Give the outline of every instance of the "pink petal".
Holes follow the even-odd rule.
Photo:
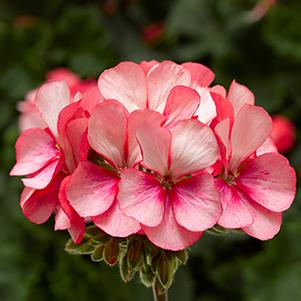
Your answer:
[[[189,70],[191,75],[191,81],[192,83],[196,83],[201,86],[206,87],[208,87],[213,81],[215,77],[215,75],[212,70],[205,66],[201,64],[197,63],[187,62],[188,63],[183,63],[182,66]]]
[[[52,213],[55,209],[58,203],[58,193],[61,182],[61,177],[57,177],[44,189],[40,190],[36,190],[29,188],[25,187],[23,191],[21,196],[21,200],[20,204],[22,209],[23,214],[31,221],[37,224],[41,224],[47,221]]]
[[[155,66],[159,64],[159,62],[155,60],[150,60],[152,61],[142,61],[139,65],[143,70],[146,75],[154,66]]]
[[[170,169],[173,176],[177,178],[194,172],[202,170],[214,164],[218,158],[218,147],[216,139],[212,130],[208,127],[196,120],[180,121],[174,129],[172,134],[171,151],[171,165]]]
[[[55,146],[56,143],[52,136],[42,129],[34,128],[36,129],[29,129],[23,132],[16,142],[16,156],[17,162],[11,171],[9,175],[25,175],[33,173],[39,170],[45,166],[56,157],[57,157],[59,153],[57,148]]]
[[[71,227],[71,225],[70,221],[68,217],[65,213],[62,208],[59,208],[58,211],[55,216],[55,228],[54,226],[55,231],[60,230],[65,230]]]
[[[169,131],[158,126],[159,125],[154,125],[148,122],[144,122],[137,130],[136,135],[142,151],[143,160],[143,164],[148,168],[155,171],[161,175],[165,175],[168,171],[168,166],[169,152],[171,139],[171,135]]]
[[[196,242],[201,236],[203,232],[193,232],[186,229],[178,224],[175,218],[172,206],[169,199],[167,199],[164,216],[162,221],[160,225],[153,227],[141,226],[150,241],[159,247],[168,250],[176,251],[184,249]]]
[[[88,124],[88,118],[77,118],[79,119],[72,120],[67,126],[66,132],[67,134],[68,139],[70,143],[72,153],[67,155],[75,157],[74,158],[74,160],[76,167],[80,161],[80,152],[82,145],[82,136],[85,132],[87,128]]]
[[[122,105],[115,101],[106,101],[97,105],[89,121],[88,130],[88,139],[90,144],[93,149],[116,167],[122,167],[126,164],[125,151],[126,140],[127,118],[128,113]]]
[[[210,92],[217,94],[218,94],[224,98],[226,98],[227,94],[226,90],[223,86],[219,85],[216,85],[210,88]]]
[[[42,128],[42,129],[47,127],[45,123],[42,120],[40,114],[34,106],[34,109],[31,111],[22,113],[19,118],[19,128],[21,132],[23,132],[28,129],[33,128]]]
[[[139,223],[134,219],[123,214],[121,210],[119,209],[118,202],[114,201],[111,207],[104,213],[95,217],[93,217],[93,221],[95,224],[97,226],[110,235],[114,237],[126,237],[130,235],[138,232],[141,228]]]
[[[82,239],[84,235],[85,227],[85,220],[81,217],[79,215],[73,208],[70,204],[69,200],[67,199],[66,190],[68,185],[69,185],[71,178],[71,176],[67,176],[62,182],[59,193],[59,199],[60,205],[64,212],[70,224],[67,229],[72,239],[75,243],[79,243]]]
[[[262,155],[266,153],[278,153],[277,147],[272,139],[272,138],[268,137],[264,143],[257,149],[256,154],[258,156]]]
[[[216,117],[209,126],[214,127],[215,124],[227,118],[231,121],[231,125],[233,124],[234,118],[234,113],[232,103],[228,100],[222,97],[221,95],[211,92],[210,94],[215,104],[216,110]]]
[[[115,67],[107,70],[102,73],[99,78],[98,82],[98,86],[102,95],[107,99],[116,99],[130,112],[137,109],[142,109],[146,107],[147,92],[145,75],[143,69],[138,65],[132,62],[122,62]]]
[[[165,196],[165,192],[157,179],[153,176],[152,176],[132,168],[124,170],[121,174],[121,180],[119,184],[119,190],[118,197],[120,208],[125,215],[135,218],[140,223],[151,227],[156,226],[162,221],[164,210]]]
[[[141,153],[140,148],[137,141],[136,134],[137,128],[141,126],[144,122],[148,122],[160,126],[165,119],[160,113],[147,109],[142,110],[137,110],[131,113],[128,118],[128,166],[131,167],[143,159]]]
[[[67,84],[70,88],[80,83],[80,79],[78,75],[69,70],[69,69],[61,67],[59,67],[52,70],[47,73],[47,81],[66,81]]]
[[[48,126],[54,135],[57,136],[58,134],[57,124],[58,120],[58,116],[61,110],[70,103],[70,92],[68,87],[65,81],[52,81],[54,82],[47,83],[43,85],[38,89],[35,102],[36,106],[40,112],[43,120]]]
[[[219,139],[217,139],[220,149],[220,155],[223,162],[225,166],[228,166],[228,161],[230,153],[230,149],[229,145],[230,141],[230,120],[231,119],[227,118],[218,123],[215,127],[215,132]]]
[[[82,101],[81,99],[80,106],[84,109],[82,110],[89,112],[91,115],[96,105],[104,100],[104,97],[101,95],[99,90],[98,87],[94,87],[83,94]]]
[[[195,115],[198,116],[198,120],[206,124],[207,124],[213,120],[216,116],[217,115],[216,108],[214,101],[210,93],[210,89],[208,88],[201,87],[197,87],[196,90],[199,94],[201,98],[201,101],[197,111],[196,111]]]
[[[27,178],[23,178],[22,181],[25,186],[36,189],[42,189],[46,187],[51,181],[53,178],[55,173],[58,169],[59,163],[60,163],[60,159],[56,159],[51,162],[45,167],[33,175]]]
[[[243,227],[242,230],[251,236],[261,240],[265,240],[272,239],[279,231],[281,226],[282,220],[282,213],[273,212],[263,207],[258,204],[252,202],[251,205],[252,213],[254,217],[254,223],[247,227]]]
[[[270,117],[266,111],[260,107],[249,105],[245,105],[239,112],[236,117],[233,125],[231,137],[232,155],[230,162],[230,170],[235,170],[240,164],[242,162],[257,150],[265,141],[268,137],[271,132],[272,128],[272,121]]]
[[[95,88],[99,89],[97,87],[97,81],[94,79],[88,79],[81,81],[77,84],[70,88],[73,96],[74,95],[77,93],[81,93],[83,94]]]
[[[83,217],[96,216],[105,212],[112,204],[116,196],[118,189],[118,178],[111,172],[103,169],[87,161],[88,162],[81,162],[72,175],[66,189],[66,195],[71,205],[80,216]]]
[[[59,134],[58,141],[60,145],[64,152],[65,157],[65,161],[66,167],[69,173],[70,173],[75,169],[78,162],[77,158],[78,156],[77,152],[78,152],[77,146],[73,144],[73,138],[75,135],[75,140],[80,140],[82,132],[87,127],[87,123],[86,112],[85,113],[78,102],[77,103],[73,103],[67,106],[60,112],[58,122],[58,130]],[[69,125],[74,121],[75,125],[78,123],[74,120],[81,120],[79,123],[83,123],[81,128],[77,126],[75,130],[78,130],[78,133],[72,134]]]
[[[290,207],[294,199],[296,191],[296,175],[294,169],[289,164],[288,160],[280,154],[274,153],[267,153],[247,163],[237,180],[239,187],[251,198],[256,202],[268,209],[277,212],[284,211]]]
[[[181,85],[189,86],[190,82],[190,72],[185,68],[170,61],[164,61],[155,67],[149,72],[147,76],[148,88],[148,104],[150,108],[161,113],[163,112],[169,93],[172,88],[176,86]]]
[[[222,179],[217,179],[216,183],[221,195],[221,201],[223,210],[222,215],[218,222],[218,224],[225,228],[236,229],[243,227],[248,226],[252,224],[254,219],[253,218],[252,211],[250,211],[248,206],[248,202],[243,194],[239,192],[236,188],[229,185]]]
[[[233,105],[235,116],[240,110],[244,104],[247,104],[254,105],[255,101],[255,97],[253,93],[245,86],[238,83],[234,80],[233,80],[229,89],[227,99],[231,101]]]
[[[70,104],[62,109],[59,114],[58,119],[58,132],[60,136],[58,139],[61,139],[61,135],[62,136],[66,135],[65,130],[66,132],[66,127],[70,121],[75,119],[77,118],[81,118],[86,117],[86,115],[80,105],[80,102],[76,102],[71,104]]]
[[[181,120],[190,119],[193,115],[197,109],[200,103],[200,97],[196,91],[188,87],[182,86],[177,86],[172,88],[168,96],[167,102],[163,114],[166,116],[167,120],[164,126],[167,127],[171,127]]]
[[[214,181],[212,176],[208,174],[202,173],[191,178],[185,179],[177,183],[171,191],[171,201],[173,205],[175,217],[178,224],[191,231],[203,231],[214,226],[217,222],[221,215],[221,206],[219,193],[217,192]]]

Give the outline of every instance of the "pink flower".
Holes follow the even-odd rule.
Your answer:
[[[52,70],[47,73],[46,80],[47,82],[54,81],[65,81],[69,88],[72,90],[73,87],[78,85],[80,82],[81,81],[78,75],[72,72],[68,69],[66,68],[60,67]]]
[[[138,145],[136,140],[135,133],[137,126],[146,120],[156,123],[161,123],[164,119],[159,113],[148,110],[133,111],[130,115],[124,107],[116,101],[110,100],[97,105],[94,110],[89,121],[88,132],[88,139],[91,147],[96,153],[96,161],[100,161],[99,166],[93,163],[87,161],[80,163],[71,177],[69,184],[66,189],[68,199],[71,205],[80,216],[84,218],[91,217],[94,223],[112,236],[125,237],[140,230],[140,225],[136,220],[123,214],[120,210],[117,200],[118,186],[120,179],[119,172],[125,168],[135,166],[141,159]]]
[[[124,62],[119,64],[115,67],[104,71],[100,76],[98,82],[98,86],[101,94],[107,99],[117,99],[130,112],[139,109],[148,108],[164,114],[169,101],[167,101],[172,90],[179,86],[187,88],[185,89],[199,87],[208,87],[213,80],[214,75],[210,69],[200,64],[194,63],[188,63],[180,65],[170,61],[166,61],[159,63],[155,61],[143,62],[139,65],[131,62]],[[183,101],[181,104],[183,110],[194,111],[198,108],[196,101],[192,101],[187,104]],[[199,107],[206,106],[205,101]],[[185,118],[190,115],[190,112]]]
[[[175,250],[183,249],[195,242],[205,230],[213,226],[220,217],[221,211],[219,196],[215,188],[213,177],[204,170],[215,162],[218,157],[218,148],[213,132],[207,127],[196,120],[180,121],[174,128],[172,133],[165,129],[147,122],[142,124],[137,131],[137,137],[143,156],[143,171],[133,168],[129,168],[121,172],[120,190],[118,196],[121,209],[124,213],[140,222],[143,231],[154,244],[164,249]]]
[[[286,158],[275,152],[267,152],[261,151],[260,155],[256,152],[268,139],[272,129],[272,121],[268,114],[261,108],[246,103],[237,113],[232,126],[230,124],[230,119],[226,118],[217,125],[215,129],[225,151],[221,151],[224,169],[216,181],[221,194],[221,200],[223,208],[223,213],[219,221],[220,225],[226,228],[240,228],[248,234],[259,239],[264,240],[272,238],[280,230],[282,212],[290,207],[295,195],[296,176],[294,170],[289,164]]]
[[[60,81],[65,81],[70,90],[71,97],[74,98],[74,97],[78,99],[79,95],[83,94],[97,86],[97,82],[92,79],[81,81],[78,75],[75,74],[66,68],[57,68],[47,73],[47,82]],[[21,114],[19,120],[19,127],[22,132],[30,128],[43,128],[47,127],[47,126],[41,117],[39,110],[36,106],[35,101],[37,90],[31,90],[26,96],[25,100],[18,102],[17,107],[18,110]]]
[[[19,123],[24,130],[16,142],[16,163],[10,174],[23,176],[22,181],[25,187],[21,197],[21,207],[25,216],[33,222],[41,224],[55,213],[55,230],[68,230],[74,242],[79,243],[83,236],[86,222],[91,222],[113,237],[125,237],[137,233],[144,235],[157,246],[169,250],[181,250],[189,246],[201,237],[202,233],[217,223],[223,227],[233,229],[241,229],[250,235],[263,240],[271,238],[280,230],[282,212],[290,207],[296,192],[296,174],[286,159],[279,154],[273,140],[277,141],[272,131],[272,120],[264,110],[256,106],[254,94],[246,87],[233,80],[228,93],[221,85],[211,86],[215,75],[210,69],[200,64],[191,62],[180,65],[170,61],[145,61],[140,64],[125,62],[103,72],[100,76],[97,83],[93,80],[81,81],[78,76],[63,68],[57,69],[48,74],[48,82],[28,95],[25,102],[18,104],[23,114]]]
[[[80,138],[87,126],[87,119],[83,117],[71,120],[76,111],[77,103],[68,107],[71,101],[69,89],[65,82],[59,82],[53,81],[42,86],[37,92],[35,105],[38,111],[41,115],[42,120],[48,127],[44,129],[38,128],[32,128],[24,131],[18,139],[16,145],[16,150],[17,162],[9,175],[15,175],[28,176],[22,179],[22,181],[26,187],[24,191],[21,206],[25,215],[31,220],[38,223],[46,221],[50,215],[59,205],[58,195],[60,185],[64,177],[75,169],[75,165],[79,162],[80,152]],[[34,210],[25,209],[30,208]]]
[[[294,125],[289,119],[285,117],[280,115],[277,115],[273,117],[273,126],[271,136],[279,152],[284,153],[290,151],[294,145],[296,140],[296,130]]]

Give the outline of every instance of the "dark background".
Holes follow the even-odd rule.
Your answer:
[[[16,102],[22,99],[27,91],[41,84],[47,72],[58,66],[66,66],[83,78],[96,77],[105,69],[123,60],[129,60],[170,59],[178,62],[189,61],[199,61],[211,67],[217,73],[216,81],[228,87],[233,78],[249,87],[256,95],[257,104],[264,106],[271,114],[283,114],[294,122],[300,134],[301,98],[301,0],[278,1],[260,21],[250,22],[247,12],[251,10],[257,1],[247,0],[188,0],[144,1],[132,0],[80,1],[46,0],[42,1],[24,0],[0,0],[0,126],[1,130],[0,217],[0,301],[80,301],[93,300],[114,301],[151,300],[151,293],[136,280],[129,284],[122,284],[117,268],[109,268],[103,263],[92,263],[89,258],[72,256],[65,253],[64,245],[68,237],[67,233],[52,231],[53,221],[39,226],[31,223],[22,215],[18,204],[21,187],[19,179],[8,177],[8,172],[14,164],[14,144],[18,135]],[[261,242],[241,234],[235,234],[219,237],[206,234],[191,250],[188,265],[179,270],[170,293],[171,301],[218,301],[223,300],[270,301],[301,301],[301,208],[300,193],[290,211],[284,213],[282,231],[273,241]],[[299,137],[295,146],[287,155],[298,172],[300,168],[301,143]],[[154,34],[145,28],[154,22],[159,29],[158,34]]]

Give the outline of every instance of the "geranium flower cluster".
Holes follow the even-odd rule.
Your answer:
[[[197,241],[205,231],[216,225],[229,229],[240,229],[251,236],[263,240],[269,239],[279,232],[283,212],[289,208],[295,196],[296,176],[287,159],[278,152],[270,136],[272,129],[272,120],[267,112],[254,104],[254,94],[246,87],[233,80],[228,92],[220,85],[211,86],[215,75],[209,68],[197,63],[185,63],[180,65],[170,61],[141,63],[123,62],[101,74],[97,85],[84,92],[71,91],[65,81],[50,81],[41,86],[35,94],[33,103],[42,121],[38,126],[31,127],[22,132],[16,143],[17,161],[10,174],[16,176],[23,176],[22,181],[25,187],[21,197],[21,207],[25,216],[34,223],[44,223],[54,213],[56,230],[68,230],[74,242],[79,243],[83,236],[86,224],[92,223],[113,237],[127,237],[133,234],[145,235],[154,245],[167,250],[182,250]]]

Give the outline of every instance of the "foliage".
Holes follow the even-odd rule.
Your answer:
[[[121,60],[168,59],[180,62],[188,60],[199,61],[211,67],[216,73],[218,81],[228,87],[232,78],[250,87],[256,95],[257,103],[264,106],[271,114],[280,113],[290,118],[296,125],[300,135],[301,121],[301,42],[300,4],[298,0],[279,1],[264,18],[256,23],[247,22],[245,16],[257,1],[249,0],[170,0],[166,1],[128,0],[112,0],[94,1],[74,0],[17,1],[1,0],[0,5],[0,94],[1,100],[0,123],[1,134],[0,187],[0,299],[6,301],[75,300],[79,301],[88,299],[112,301],[151,300],[151,293],[140,284],[137,278],[123,286],[116,267],[112,269],[101,263],[93,263],[89,258],[64,254],[64,244],[68,237],[67,233],[57,233],[50,231],[54,221],[42,226],[33,225],[22,216],[18,205],[21,186],[18,180],[8,178],[8,172],[14,161],[14,143],[18,134],[16,104],[25,94],[43,81],[46,72],[57,66],[65,66],[78,73],[83,77],[97,77],[100,72]],[[261,242],[240,233],[232,233],[218,238],[205,234],[193,248],[186,266],[180,268],[170,293],[170,300],[205,301],[235,300],[258,301],[270,300],[283,301],[287,300],[296,301],[301,299],[299,285],[301,281],[301,209],[299,193],[292,209],[284,214],[282,231],[273,241]],[[157,41],[150,43],[143,38],[143,28],[154,22],[160,22],[163,26],[163,36]],[[287,155],[298,172],[300,167],[301,143],[298,135],[297,146]],[[95,252],[94,261],[102,258]]]

